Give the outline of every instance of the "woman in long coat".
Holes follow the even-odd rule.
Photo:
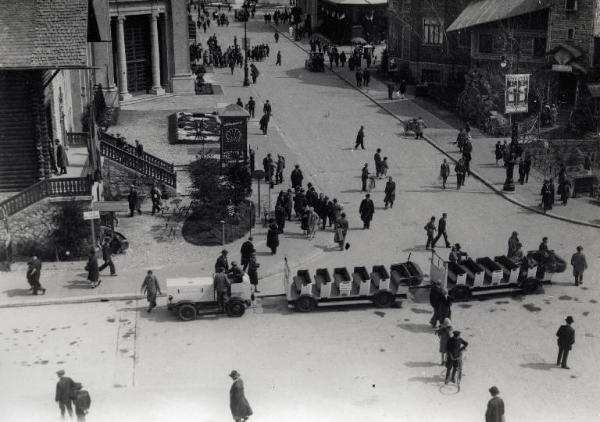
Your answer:
[[[88,272],[87,280],[89,281],[92,288],[96,288],[101,282],[99,275],[99,271],[98,262],[96,254],[96,251],[94,247],[92,247],[89,256],[88,261],[85,268]]]
[[[230,390],[230,409],[235,422],[244,422],[253,414],[252,410],[245,396],[244,385],[239,373],[234,369],[229,375],[233,380]]]
[[[278,232],[278,228],[276,224],[275,223],[271,223],[268,230],[267,235],[266,245],[271,249],[271,253],[274,255],[276,254],[277,248],[279,245]]]
[[[147,274],[141,286],[142,293],[146,293],[147,299],[149,306],[147,312],[150,313],[155,306],[156,308],[156,299],[158,294],[161,294],[160,286],[156,277],[151,270],[148,270]]]
[[[554,194],[553,189],[550,185],[549,181],[545,180],[541,190],[542,200],[542,204],[544,212],[545,212],[552,209],[552,207],[554,200]]]

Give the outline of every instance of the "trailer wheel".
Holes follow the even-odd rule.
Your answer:
[[[296,299],[294,304],[296,311],[300,312],[305,313],[311,312],[315,310],[317,306],[317,301],[312,297],[307,295],[303,295]]]
[[[521,285],[521,289],[522,289],[524,293],[528,294],[535,293],[539,287],[539,283],[537,279],[533,278],[526,278]]]
[[[244,304],[241,300],[231,300],[226,303],[225,308],[227,315],[231,317],[241,317],[245,312],[246,308]]]
[[[464,285],[457,285],[451,289],[450,294],[451,298],[456,301],[461,301],[470,299],[471,295],[471,291],[468,286]]]
[[[395,298],[393,294],[387,291],[382,291],[378,292],[374,295],[372,300],[376,307],[381,308],[390,307],[394,304],[395,300]]]
[[[180,320],[185,321],[190,321],[196,318],[197,315],[197,311],[195,307],[191,304],[187,303],[188,304],[183,304],[177,307],[177,314]]]

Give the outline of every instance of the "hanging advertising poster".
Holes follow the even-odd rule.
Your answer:
[[[528,112],[529,74],[506,74],[505,101],[505,113],[524,113]]]

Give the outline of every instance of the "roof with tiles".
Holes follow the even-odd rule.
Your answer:
[[[87,63],[88,21],[94,14],[89,8],[89,0],[0,0],[0,62],[0,68],[8,69],[39,68],[70,68],[85,67]]]

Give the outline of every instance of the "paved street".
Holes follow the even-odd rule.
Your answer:
[[[428,324],[430,305],[404,300],[399,308],[377,310],[370,306],[352,306],[305,315],[287,311],[282,298],[264,298],[241,319],[205,318],[189,323],[178,322],[162,307],[147,315],[144,300],[0,309],[0,335],[2,339],[0,393],[8,405],[0,406],[0,420],[50,420],[59,414],[52,400],[56,369],[62,367],[91,392],[93,403],[89,421],[160,421],[183,420],[230,421],[228,405],[229,370],[240,370],[256,421],[482,421],[490,385],[498,385],[506,404],[506,421],[591,421],[600,417],[597,355],[600,351],[597,331],[599,290],[594,276],[600,269],[600,247],[596,230],[545,217],[507,201],[475,178],[469,178],[464,189],[440,190],[437,175],[443,155],[426,142],[404,137],[401,123],[334,73],[309,73],[304,70],[305,54],[284,36],[274,45],[272,29],[259,18],[248,24],[252,43],[270,42],[271,57],[257,65],[261,73],[257,84],[243,89],[241,70],[217,69],[212,77],[224,89],[223,97],[169,97],[125,106],[118,130],[130,139],[143,138],[145,149],[182,165],[194,157],[187,146],[168,146],[164,116],[175,110],[257,97],[257,111],[268,98],[274,107],[268,136],[259,135],[257,118],[250,123],[250,145],[257,150],[257,167],[267,152],[285,154],[289,172],[297,161],[320,192],[339,199],[350,219],[349,250],[342,253],[333,247],[333,231],[319,232],[313,241],[303,239],[295,222],[281,239],[281,251],[275,258],[265,253],[263,228],[255,237],[259,245],[263,294],[282,293],[280,269],[284,255],[291,260],[292,269],[388,264],[412,259],[429,271],[423,226],[430,217],[448,213],[450,238],[475,257],[505,254],[508,235],[516,229],[526,249],[536,249],[543,236],[549,236],[551,248],[567,260],[578,244],[584,245],[589,266],[584,287],[574,288],[569,267],[538,295],[455,304],[451,320],[470,343],[461,392],[443,385],[443,368],[439,365],[438,340]],[[151,235],[139,235],[130,254],[117,257],[118,277],[108,278],[95,294],[129,294],[138,291],[144,269],[154,266],[162,283],[166,277],[210,272],[221,247],[195,247],[176,237],[158,242]],[[379,181],[373,194],[376,210],[371,230],[363,230],[357,211],[361,199],[360,170],[364,162],[372,166],[376,147],[390,160],[390,173],[399,184],[394,209],[383,210],[383,181]],[[81,263],[70,263],[47,270],[48,298],[61,299],[92,294],[86,289],[73,287],[83,280]],[[414,101],[393,104],[393,112],[403,116],[424,116],[432,138],[455,140],[456,130]],[[555,368],[556,330],[568,314],[574,316],[577,336],[568,371]],[[24,288],[23,271],[1,275],[3,284],[0,305],[45,299],[24,297],[16,290]],[[123,218],[119,229],[125,233],[163,223],[149,215],[137,219]],[[226,28],[211,28],[223,46],[231,45],[234,33],[241,40],[243,30],[238,22]],[[359,125],[365,125],[367,151],[352,151]],[[388,96],[376,82],[368,94],[378,101]],[[283,66],[274,67],[276,50],[282,51]],[[237,257],[240,241],[228,246]]]

